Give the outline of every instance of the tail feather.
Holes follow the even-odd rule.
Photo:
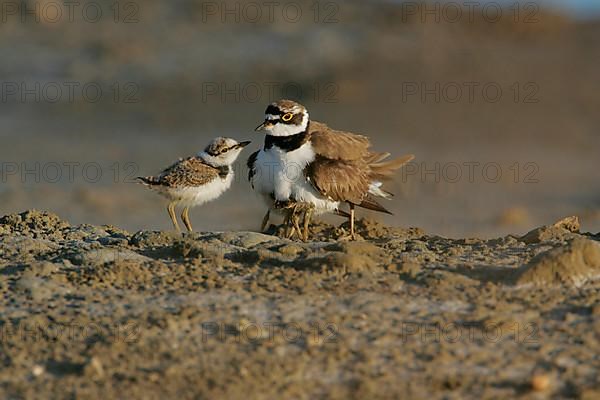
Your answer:
[[[140,181],[141,184],[152,186],[158,184],[156,177],[151,176],[143,177],[139,176],[135,178]]]
[[[347,212],[343,210],[339,209],[336,209],[334,213],[339,216],[345,217],[348,218],[350,217],[350,214]]]
[[[387,152],[383,152],[385,153],[371,153],[366,159],[367,164],[372,164],[379,163],[388,158],[391,154]]]
[[[385,208],[374,199],[370,196],[368,196],[363,199],[363,201],[357,205],[363,208],[385,213],[392,215],[394,214]]]
[[[368,164],[371,170],[371,178],[374,180],[385,180],[390,179],[394,172],[413,159],[415,157],[412,155],[407,155],[405,156],[388,161],[382,161]]]
[[[369,186],[369,193],[370,193],[376,196],[388,199],[392,198],[394,195],[391,193],[387,191],[382,188],[382,182],[378,181],[373,181]]]

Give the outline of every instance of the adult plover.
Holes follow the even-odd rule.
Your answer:
[[[176,162],[162,171],[158,176],[137,177],[142,183],[157,191],[169,200],[167,210],[176,230],[180,231],[175,214],[175,206],[184,206],[181,217],[188,231],[192,232],[192,226],[188,216],[189,208],[200,205],[217,198],[230,187],[235,173],[231,167],[242,150],[250,141],[237,142],[235,139],[219,137],[212,140],[205,149],[194,156],[180,159]]]
[[[331,129],[326,124],[311,120],[305,107],[298,103],[290,100],[280,100],[269,105],[265,112],[265,121],[255,129],[267,131],[263,149],[251,155],[248,161],[250,182],[255,190],[264,196],[270,209],[293,204],[292,209],[297,210],[304,207],[304,221],[303,240],[307,239],[309,221],[313,213],[317,215],[330,212],[341,213],[340,206],[344,202],[349,205],[350,237],[355,240],[354,223],[354,208],[357,206],[381,212],[392,214],[375,200],[379,197],[388,199],[394,196],[382,188],[382,182],[391,177],[395,171],[415,157],[410,155],[386,161],[390,153],[371,152],[369,139],[362,135]],[[264,218],[268,219],[269,211]]]

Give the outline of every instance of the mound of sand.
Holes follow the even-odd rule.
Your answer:
[[[600,244],[592,240],[581,238],[576,238],[567,244],[542,253],[532,259],[528,265],[521,271],[517,280],[517,284],[529,284],[531,283],[541,285],[554,284],[558,283],[579,286],[590,280],[600,277]]]
[[[520,240],[528,244],[540,243],[547,241],[571,239],[575,237],[578,232],[579,234],[580,224],[577,216],[571,216],[560,220],[553,224],[536,228],[521,237]]]

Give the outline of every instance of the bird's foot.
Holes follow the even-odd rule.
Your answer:
[[[338,236],[337,240],[341,242],[354,241],[363,240],[363,238],[359,235],[358,235],[354,232],[349,232],[344,228],[340,228],[342,232],[340,236]]]
[[[282,210],[285,209],[290,209],[294,207],[297,203],[295,201],[291,200],[276,200],[273,205],[273,208]]]

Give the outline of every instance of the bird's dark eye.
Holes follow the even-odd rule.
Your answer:
[[[282,120],[285,122],[289,122],[293,117],[293,114],[291,113],[287,113],[282,116]]]

